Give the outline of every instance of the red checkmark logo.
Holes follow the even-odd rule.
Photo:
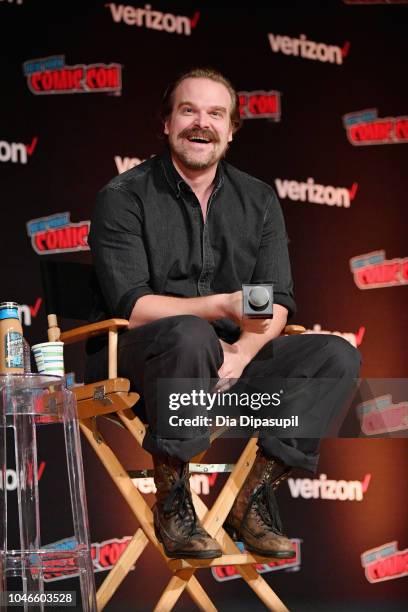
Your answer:
[[[190,19],[191,27],[192,28],[194,29],[196,26],[200,17],[200,12],[198,11],[196,11],[193,17]]]
[[[362,486],[362,490],[364,494],[367,490],[371,479],[371,474],[366,474],[362,482],[361,481]]]
[[[35,317],[38,313],[40,307],[42,303],[42,298],[40,297],[38,297],[34,305],[32,307],[31,305],[29,306],[32,317]]]
[[[361,326],[358,331],[355,335],[356,339],[356,343],[357,347],[361,345],[363,338],[365,334],[366,328],[363,326]]]
[[[347,56],[350,49],[351,43],[348,41],[346,41],[341,49],[342,57],[344,58]]]
[[[38,141],[38,137],[34,137],[32,140],[31,144],[27,145],[29,144],[26,145],[27,154],[30,156],[32,155],[36,147]]]
[[[38,481],[40,480],[45,468],[46,463],[43,461],[41,461],[40,465],[38,467],[37,475]]]
[[[352,186],[348,191],[349,191],[349,196],[351,201],[354,199],[358,189],[358,183],[354,182]]]
[[[213,474],[208,475],[208,481],[210,486],[212,486],[214,485],[218,475],[217,473],[213,473]]]

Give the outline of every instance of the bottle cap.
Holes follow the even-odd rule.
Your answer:
[[[0,319],[14,318],[18,319],[19,318],[18,313],[18,304],[15,302],[1,302],[0,305]]]

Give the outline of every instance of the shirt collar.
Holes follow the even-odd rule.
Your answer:
[[[170,186],[174,190],[176,197],[180,197],[182,189],[191,191],[190,187],[177,171],[172,161],[169,148],[167,147],[162,157],[162,166],[167,180]],[[214,187],[213,192],[218,191],[222,184],[224,174],[222,161],[218,164],[214,182]]]

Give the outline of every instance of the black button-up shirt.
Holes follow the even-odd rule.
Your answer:
[[[292,315],[295,309],[285,227],[281,209],[275,192],[269,185],[240,171],[224,161],[219,163],[212,193],[209,199],[206,218],[204,222],[199,201],[192,190],[177,172],[169,155],[167,151],[114,178],[99,192],[91,226],[89,241],[101,291],[96,297],[95,320],[113,316],[129,318],[137,299],[148,294],[184,297],[194,297],[240,290],[243,283],[272,283],[274,287],[274,302],[283,305]],[[213,323],[219,337],[234,342],[239,336],[239,327],[227,318]]]

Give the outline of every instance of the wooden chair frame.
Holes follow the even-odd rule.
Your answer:
[[[108,334],[108,379],[87,385],[74,387],[77,403],[80,428],[128,505],[140,525],[126,548],[99,588],[97,595],[98,612],[104,608],[134,565],[149,542],[160,552],[168,568],[173,574],[155,607],[154,612],[170,612],[186,588],[198,608],[206,612],[216,611],[215,606],[195,576],[195,571],[199,568],[229,565],[235,566],[240,575],[268,609],[277,612],[287,612],[287,608],[268,584],[256,570],[254,564],[271,562],[271,558],[241,552],[222,526],[245,479],[250,470],[256,455],[256,438],[250,439],[212,507],[208,509],[199,496],[193,493],[193,501],[197,514],[209,534],[217,540],[223,552],[220,558],[206,560],[192,559],[171,559],[166,556],[162,546],[155,536],[152,511],[126,471],[97,428],[97,417],[114,414],[141,447],[146,430],[143,423],[130,408],[139,400],[139,394],[130,392],[129,380],[117,377],[117,353],[118,331],[128,326],[128,321],[121,319],[112,319],[79,327],[66,332],[61,332],[55,314],[48,314],[48,337],[50,341],[60,340],[67,344],[78,342],[95,335]],[[292,325],[285,328],[285,334],[303,333],[304,328]],[[201,463],[205,452],[194,458],[193,462]]]

